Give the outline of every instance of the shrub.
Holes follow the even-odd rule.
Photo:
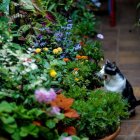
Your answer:
[[[97,139],[102,138],[108,135],[113,133],[120,125],[120,119],[122,118],[126,118],[128,117],[127,108],[127,102],[123,100],[120,94],[110,92],[106,92],[102,90],[94,90],[96,91],[91,91],[86,94],[86,98],[80,98],[81,97],[83,97],[82,92],[79,96],[79,99],[77,98],[74,103],[73,108],[77,110],[80,115],[80,118],[77,120],[71,121],[73,120],[67,120],[65,123],[66,125],[70,123],[71,124],[72,124],[76,127],[77,133],[78,136],[83,137],[88,137],[93,139]]]

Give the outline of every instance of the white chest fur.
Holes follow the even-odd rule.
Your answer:
[[[106,89],[106,90],[114,92],[118,92],[118,93],[122,92],[125,87],[126,83],[126,79],[121,77],[119,74],[114,75],[116,76],[109,76],[109,79],[104,81],[104,86]]]

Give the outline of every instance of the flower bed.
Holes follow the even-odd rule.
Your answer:
[[[105,94],[104,91],[100,91],[98,95],[103,98],[97,99],[95,90],[102,86],[102,81],[96,77],[96,72],[100,69],[99,62],[103,60],[103,55],[101,47],[101,43],[98,38],[103,39],[103,36],[99,35],[97,37],[96,20],[94,14],[84,7],[90,2],[88,1],[67,1],[67,5],[61,1],[57,5],[55,1],[35,1],[27,0],[25,1],[21,0],[17,3],[14,1],[3,2],[0,6],[1,15],[0,16],[0,46],[0,102],[0,115],[1,113],[0,122],[0,135],[8,139],[13,139],[17,140],[24,139],[48,139],[46,140],[58,139],[62,140],[69,139],[88,139],[88,137],[101,137],[114,131],[118,126],[121,117],[127,116],[126,107],[126,102],[121,100],[120,96],[112,93],[110,94]],[[85,121],[82,126],[83,119],[87,117],[88,125],[89,117],[96,125],[91,125],[90,131],[84,132],[87,127]],[[114,118],[111,119],[107,119],[109,109],[116,111]],[[98,121],[100,114],[105,114],[103,121],[107,120],[107,124],[103,123]],[[108,125],[112,126],[116,124],[112,129],[107,129],[108,132],[99,136]],[[95,132],[101,123],[102,125],[99,132]],[[109,102],[111,104],[116,103],[116,107],[110,105],[108,109],[108,106]],[[10,10],[10,15],[6,13],[8,6]],[[103,104],[107,108],[107,112],[103,108]],[[96,110],[99,115],[95,116]],[[95,95],[96,100],[92,101]],[[93,128],[93,133],[91,133],[91,128]],[[99,109],[96,103],[100,105]],[[117,105],[116,101],[120,100]],[[85,116],[90,112],[89,116]]]

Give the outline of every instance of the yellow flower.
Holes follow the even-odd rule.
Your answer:
[[[46,47],[42,49],[47,52],[48,50],[48,48]]]
[[[51,70],[50,71],[50,76],[52,77],[56,77],[57,74],[55,70],[53,69]]]
[[[39,49],[38,47],[35,51],[35,53],[40,53],[41,51],[40,47]]]
[[[59,47],[56,49],[60,52],[62,52],[62,48],[60,47]]]
[[[53,49],[53,54],[58,54],[59,52],[59,50],[57,49]]]
[[[79,81],[79,79],[77,78],[75,78],[75,81]]]

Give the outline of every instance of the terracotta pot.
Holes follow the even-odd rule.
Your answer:
[[[99,139],[102,140],[114,140],[120,132],[121,128],[119,126],[118,128],[114,133],[110,135],[105,137],[106,138]]]

